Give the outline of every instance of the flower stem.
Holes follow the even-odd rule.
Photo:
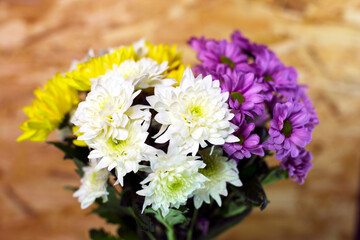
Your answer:
[[[195,208],[191,221],[190,229],[189,230],[187,236],[187,240],[191,240],[192,238],[193,230],[197,217],[198,211],[199,210]]]
[[[166,226],[166,231],[167,239],[170,240],[176,240],[175,232],[174,231],[172,227],[170,226]]]
[[[150,240],[156,240],[156,239],[153,235],[153,234],[147,231],[145,231],[145,233],[148,237]]]

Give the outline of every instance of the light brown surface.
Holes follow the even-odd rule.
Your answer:
[[[360,139],[360,3],[355,0],[293,0],[263,1],[256,0],[220,1],[206,1],[134,0],[130,1],[108,0],[95,1],[75,0],[16,0],[0,2],[0,148],[0,239],[10,240],[37,239],[87,239],[88,228],[104,225],[104,221],[82,210],[70,192],[63,190],[63,185],[79,185],[79,180],[70,161],[62,161],[62,154],[54,148],[43,143],[15,143],[15,138],[21,134],[17,127],[26,118],[20,108],[31,103],[34,89],[43,84],[58,71],[66,71],[72,59],[81,59],[89,48],[99,49],[130,43],[142,37],[156,43],[164,42],[177,43],[184,54],[185,63],[195,63],[195,55],[185,43],[191,35],[225,38],[235,29],[239,29],[252,40],[268,44],[284,62],[297,68],[300,76],[299,82],[310,85],[310,94],[319,114],[321,123],[313,133],[313,141],[308,148],[314,154],[314,166],[305,184],[301,187],[290,181],[284,181],[265,188],[271,202],[264,212],[255,211],[242,223],[218,239],[352,239],[355,225],[357,190],[359,181]]]

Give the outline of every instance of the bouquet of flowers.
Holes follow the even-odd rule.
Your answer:
[[[73,189],[83,209],[97,202],[92,211],[118,227],[117,237],[100,229],[91,229],[90,237],[96,239],[211,239],[239,222],[250,213],[253,207],[265,208],[269,202],[262,186],[288,177],[302,185],[311,165],[312,156],[304,147],[310,142],[313,129],[319,122],[311,102],[306,93],[306,86],[298,84],[296,69],[285,66],[267,46],[252,43],[236,30],[231,37],[231,41],[200,38],[191,38],[188,43],[197,53],[200,63],[191,69],[183,63],[176,46],[157,45],[141,40],[133,44],[103,51],[96,55],[91,50],[82,61],[75,61],[67,73],[58,73],[41,88],[35,90],[36,100],[24,110],[29,118],[19,128],[24,132],[17,140],[45,141],[50,133],[57,129],[60,140],[47,142],[64,151],[66,159],[72,159],[77,167],[77,172],[81,177],[81,186]],[[280,166],[269,167],[265,159],[274,152]]]

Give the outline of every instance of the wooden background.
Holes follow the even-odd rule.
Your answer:
[[[224,234],[218,239],[325,239],[352,239],[356,228],[357,192],[359,183],[360,137],[360,4],[359,0],[267,0],[207,1],[135,0],[128,1],[110,0],[93,1],[83,0],[0,0],[0,210],[0,239],[71,240],[88,239],[87,231],[89,227],[105,226],[105,222],[93,215],[87,215],[89,210],[82,211],[76,200],[71,197],[71,193],[63,189],[63,185],[79,185],[79,179],[75,174],[72,162],[62,160],[62,154],[54,148],[43,143],[15,143],[15,138],[21,134],[17,127],[26,118],[20,108],[31,103],[33,96],[32,91],[54,75],[58,71],[66,71],[73,59],[81,59],[89,48],[99,49],[130,43],[142,37],[156,43],[176,43],[184,53],[185,63],[195,63],[195,53],[185,44],[191,35],[225,38],[235,29],[239,29],[252,40],[268,44],[284,62],[297,68],[300,76],[300,82],[311,86],[310,94],[316,106],[321,123],[315,130],[312,143],[308,147],[314,154],[314,166],[305,184],[300,186],[290,181],[283,181],[266,188],[271,204],[262,212],[256,210],[243,223]]]

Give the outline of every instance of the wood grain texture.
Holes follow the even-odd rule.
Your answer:
[[[77,0],[19,0],[7,1],[1,0],[0,5],[0,194],[0,238],[8,240],[43,239],[54,239],[79,240],[88,238],[87,232],[90,227],[104,226],[111,230],[104,221],[93,215],[86,215],[90,210],[82,211],[70,192],[63,190],[64,185],[79,185],[79,179],[73,171],[74,167],[70,161],[62,161],[62,154],[53,147],[31,142],[15,143],[15,138],[21,134],[17,126],[26,119],[20,108],[31,103],[34,89],[43,84],[57,72],[66,71],[73,59],[81,59],[89,48],[99,49],[131,43],[143,36],[155,43],[176,43],[183,52],[185,63],[196,63],[195,53],[185,44],[191,35],[225,38],[235,29],[239,29],[248,37],[257,42],[268,44],[286,64],[298,68],[300,83],[310,84],[310,95],[317,109],[321,123],[314,132],[312,142],[308,147],[314,154],[314,166],[305,184],[300,186],[290,181],[285,181],[266,187],[271,204],[262,212],[256,210],[241,224],[222,235],[218,239],[325,239],[352,239],[355,227],[360,153],[360,3],[356,0],[268,0],[206,1],[134,0],[130,1],[108,0],[95,1]]]

